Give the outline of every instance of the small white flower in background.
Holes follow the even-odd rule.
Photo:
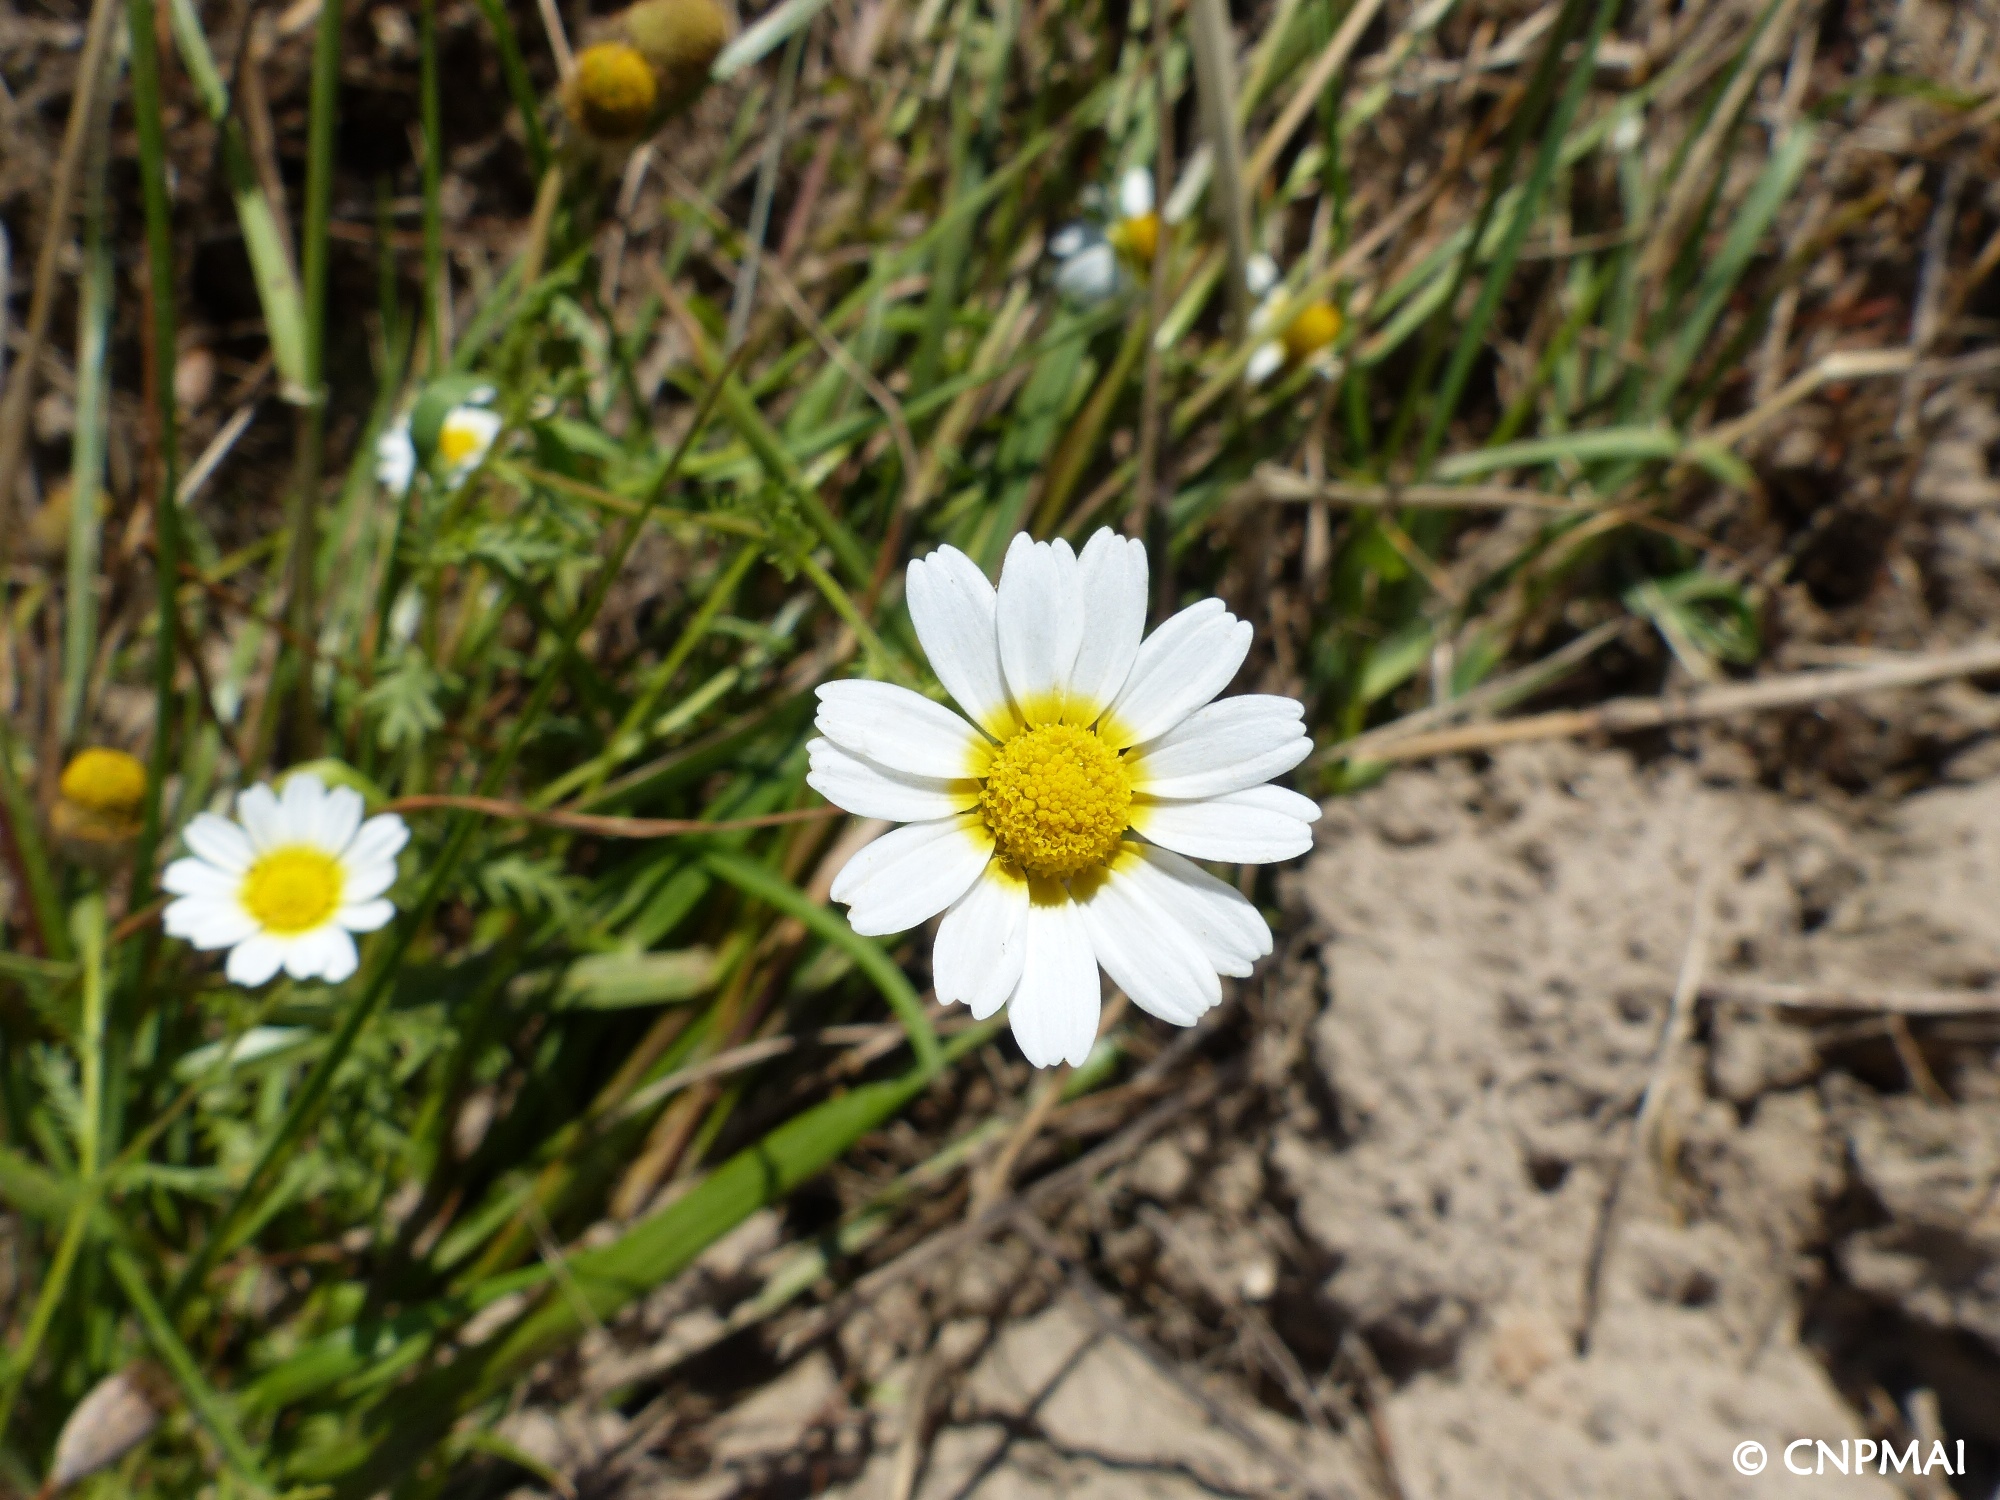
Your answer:
[[[407,494],[420,467],[435,458],[440,479],[447,488],[456,486],[484,461],[503,425],[501,417],[488,408],[498,392],[490,385],[465,386],[463,376],[435,383],[377,439],[375,473],[379,484],[399,498]],[[416,441],[417,429],[423,429],[430,449],[421,452]],[[450,400],[454,390],[464,393],[437,417],[437,407]],[[432,438],[429,420],[437,424]]]
[[[1261,385],[1282,371],[1310,365],[1324,375],[1332,372],[1332,347],[1344,324],[1338,309],[1323,299],[1292,307],[1280,284],[1279,270],[1270,256],[1259,253],[1250,257],[1245,267],[1245,282],[1251,295],[1260,299],[1251,317],[1251,332],[1260,339],[1245,366],[1244,379],[1252,386]]]
[[[944,912],[932,961],[937,998],[986,1018],[1004,1005],[1023,1054],[1036,1066],[1085,1061],[1099,1028],[1099,967],[1146,1012],[1188,1026],[1221,1000],[1220,975],[1243,976],[1273,947],[1266,923],[1247,899],[1191,861],[1270,863],[1306,853],[1319,809],[1308,797],[1269,783],[1311,752],[1297,701],[1253,694],[1212,702],[1246,659],[1253,630],[1212,597],[1186,608],[1146,637],[1147,565],[1142,545],[1101,529],[1077,555],[1066,543],[1013,539],[997,590],[968,556],[948,546],[909,566],[907,595],[918,636],[940,681],[973,722],[902,686],[856,679],[822,685],[808,783],[848,813],[907,824],[861,849],[835,879],[831,892],[864,936],[904,931]]]
[[[396,857],[410,837],[401,817],[387,813],[364,821],[361,795],[346,787],[327,789],[313,774],[299,773],[286,780],[281,796],[261,782],[238,796],[237,822],[208,812],[195,816],[182,835],[190,854],[167,866],[161,886],[178,898],[164,911],[164,930],[202,950],[231,949],[224,971],[232,982],[248,987],[263,984],[282,968],[294,978],[340,982],[356,971],[358,956],[352,934],[374,931],[390,921],[396,908],[385,896],[397,877]]]
[[[417,454],[411,434],[408,415],[404,414],[378,436],[376,445],[375,478],[381,487],[398,498],[405,496],[413,483],[417,467]]]
[[[1054,282],[1061,296],[1085,307],[1108,300],[1123,284],[1125,267],[1149,268],[1159,249],[1162,222],[1155,210],[1153,175],[1149,169],[1131,168],[1119,180],[1115,212],[1099,220],[1080,221],[1062,227],[1049,241],[1049,254],[1059,263]]]
[[[437,455],[446,486],[455,486],[476,469],[488,454],[503,425],[500,415],[480,405],[464,404],[453,408],[445,417],[440,427],[437,444]]]

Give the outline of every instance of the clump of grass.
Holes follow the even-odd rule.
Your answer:
[[[143,1359],[162,1420],[116,1462],[134,1491],[433,1493],[475,1452],[477,1423],[530,1369],[677,1272],[744,1217],[845,1161],[837,1246],[853,1255],[998,1142],[960,1064],[999,1040],[928,1006],[918,948],[857,937],[824,898],[849,836],[804,785],[813,686],[850,670],[926,684],[900,587],[904,562],[945,540],[992,567],[1017,529],[1078,538],[1107,523],[1147,536],[1162,610],[1216,586],[1268,630],[1257,683],[1303,696],[1326,748],[1404,705],[1438,722],[1508,701],[1480,685],[1529,656],[1518,693],[1545,687],[1640,621],[1697,677],[1755,659],[1761,585],[1674,519],[1694,502],[1753,492],[1740,362],[1808,271],[1796,198],[1828,136],[1807,114],[1753,120],[1747,104],[1800,23],[1783,4],[1660,45],[1616,36],[1617,6],[1566,0],[1525,20],[1467,5],[1285,0],[1227,37],[1211,5],[1193,42],[1179,16],[1056,3],[1028,28],[1012,4],[945,0],[830,22],[824,5],[790,0],[738,37],[680,132],[629,153],[567,131],[534,10],[477,0],[520,163],[539,188],[506,264],[448,251],[441,29],[464,19],[421,8],[417,251],[382,235],[373,388],[344,388],[334,284],[339,79],[354,36],[329,5],[311,35],[308,158],[296,267],[193,3],[170,7],[179,70],[164,77],[152,0],[129,0],[130,87],[142,185],[145,427],[137,481],[101,530],[88,498],[108,424],[103,131],[91,153],[67,562],[39,559],[8,598],[0,768],[11,894],[0,955],[0,1184],[15,1275],[0,1399],[0,1472],[22,1494],[36,1490],[79,1403]],[[355,979],[239,990],[157,927],[156,872],[190,818],[257,780],[305,767],[413,825],[396,923],[367,943]],[[208,116],[297,430],[288,483],[229,522],[180,492],[176,293],[186,284],[163,92],[188,88]],[[1090,307],[1056,298],[1038,248],[1120,169],[1155,167],[1174,186],[1149,272]],[[139,830],[109,863],[43,837],[57,774],[71,750],[121,740],[149,764]],[[445,412],[470,402],[497,415],[501,438],[468,473],[437,452]],[[1159,1045],[1152,1027],[1121,1023],[1066,1087],[1099,1088]],[[1254,385],[1244,369],[1304,309],[1332,341]],[[375,483],[376,441],[405,422],[423,467],[405,487]],[[757,1307],[775,1311],[832,1263],[805,1241]],[[1261,253],[1283,270],[1265,322],[1253,325],[1243,271]],[[1306,789],[1334,793],[1381,772],[1330,756]],[[917,1107],[927,1128],[916,1149],[872,1134]]]

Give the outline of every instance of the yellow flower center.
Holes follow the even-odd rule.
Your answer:
[[[1157,213],[1150,212],[1117,222],[1106,237],[1120,250],[1133,260],[1149,266],[1157,254],[1161,235],[1161,222]]]
[[[441,427],[438,440],[439,452],[448,468],[456,468],[479,457],[485,440],[485,434],[473,424],[448,417]]]
[[[1289,363],[1301,364],[1334,341],[1343,327],[1341,315],[1330,303],[1317,301],[1307,305],[1292,320],[1283,333],[1282,340]]]
[[[62,796],[75,805],[92,813],[131,816],[137,812],[144,800],[147,782],[145,769],[136,758],[122,751],[103,748],[90,748],[79,753],[63,771],[58,785]]]
[[[614,42],[592,46],[579,55],[566,102],[576,124],[589,135],[609,143],[632,140],[644,130],[658,97],[658,82],[651,63],[635,46]]]
[[[318,848],[296,845],[275,849],[256,860],[244,876],[240,897],[243,906],[264,929],[284,936],[312,930],[328,921],[339,907],[345,878],[338,860]]]
[[[996,753],[980,799],[980,812],[1003,858],[1031,875],[1059,881],[1105,862],[1117,849],[1129,821],[1132,794],[1131,775],[1116,751],[1091,730],[1055,723],[1027,730],[1007,741]]]

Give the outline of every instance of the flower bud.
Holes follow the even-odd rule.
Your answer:
[[[642,0],[624,12],[623,27],[633,46],[657,69],[664,83],[664,101],[670,109],[690,102],[707,82],[710,69],[728,39],[728,21],[717,0]]]
[[[653,66],[638,49],[617,41],[592,45],[577,56],[575,69],[564,89],[564,106],[575,127],[601,144],[627,144],[644,134],[659,97],[659,87]]]
[[[80,752],[65,768],[59,780],[59,796],[50,816],[53,827],[60,837],[89,845],[119,845],[138,834],[148,780],[145,768],[134,756],[119,750],[95,747]]]

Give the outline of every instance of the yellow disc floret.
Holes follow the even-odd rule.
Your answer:
[[[1115,852],[1129,823],[1132,794],[1130,774],[1116,752],[1092,731],[1061,724],[1048,724],[1017,734],[997,751],[980,798],[980,811],[1002,857],[1030,875],[1061,880],[1103,863]]]
[[[658,81],[653,66],[635,46],[614,42],[591,46],[579,55],[564,100],[571,118],[582,131],[598,140],[612,143],[630,141],[643,132],[658,98]]]
[[[1281,339],[1290,364],[1302,364],[1337,339],[1343,325],[1341,314],[1330,303],[1316,300],[1302,309],[1286,327]]]
[[[1107,236],[1119,250],[1141,265],[1150,265],[1157,255],[1161,236],[1161,222],[1158,213],[1149,212],[1144,214],[1122,220],[1115,224]]]
[[[244,908],[265,930],[282,935],[291,935],[316,929],[332,917],[339,907],[345,879],[339,860],[320,849],[302,844],[274,849],[258,858],[244,875],[239,897]]]
[[[61,775],[59,789],[64,798],[87,812],[123,818],[135,815],[143,803],[147,785],[146,769],[134,756],[122,751],[105,748],[89,748],[72,759]]]
[[[447,468],[455,468],[478,457],[485,442],[485,434],[473,423],[455,420],[456,413],[446,419],[439,431],[438,451]]]

